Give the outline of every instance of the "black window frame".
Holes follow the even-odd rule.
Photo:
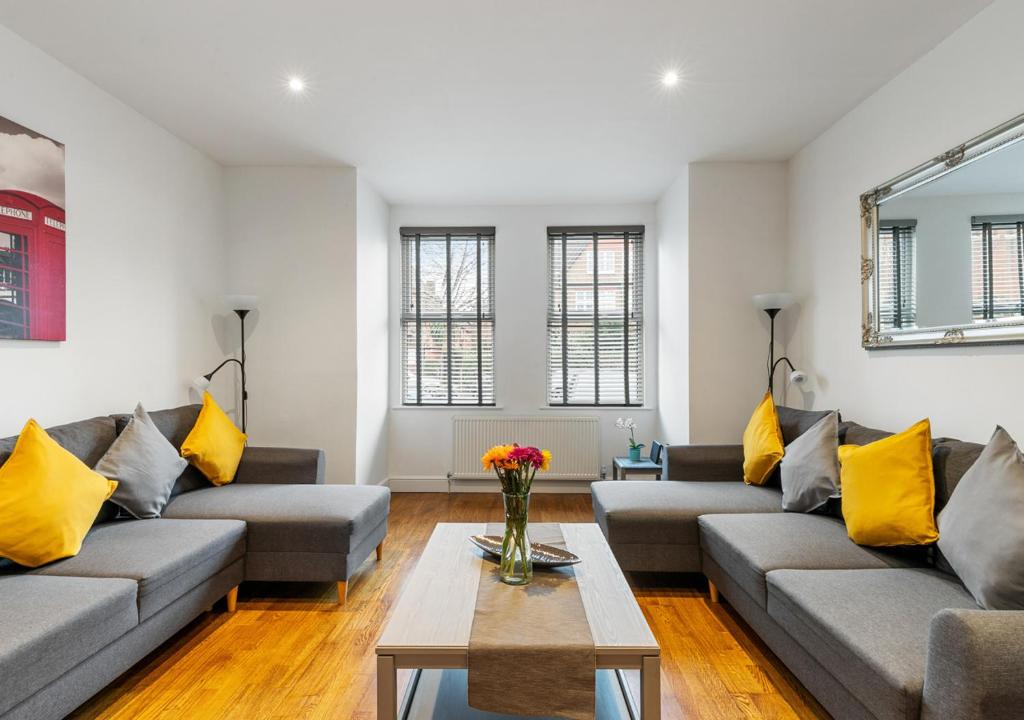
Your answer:
[[[402,310],[400,315],[401,371],[401,403],[403,407],[492,407],[496,405],[494,342],[496,329],[495,314],[495,248],[496,228],[489,226],[472,227],[443,226],[439,227],[400,227],[402,274]],[[472,317],[453,320],[451,289],[451,244],[453,239],[475,239],[477,251],[475,273],[476,309],[475,313],[476,333],[477,394],[475,402],[453,402],[452,345],[452,322],[474,322]],[[443,239],[446,246],[444,317],[430,317],[432,323],[444,322],[446,338],[446,358],[447,393],[443,400],[423,399],[422,369],[423,329],[424,317],[421,306],[422,288],[421,248],[424,241],[438,242]],[[415,328],[416,381],[414,401],[409,397],[406,329],[410,324]],[[411,270],[408,266],[410,245],[415,253],[416,265],[412,288],[406,287]],[[482,335],[484,326],[489,326],[491,333],[490,358],[486,360]],[[487,255],[487,286],[485,291],[482,262],[485,247]],[[407,301],[410,290],[415,294],[415,301],[411,310]],[[485,381],[485,366],[489,367],[489,386]],[[487,293],[486,311],[482,302],[483,292]]]
[[[547,228],[548,281],[546,401],[548,407],[644,407],[646,390],[645,363],[644,263],[645,225],[621,225],[617,226],[551,226]],[[592,312],[594,355],[594,402],[570,402],[567,335],[570,322],[567,275],[567,246],[569,238],[587,238],[592,239],[592,266],[587,273],[592,275]],[[623,338],[623,400],[601,402],[601,299],[600,286],[609,284],[606,279],[609,275],[621,277],[623,288],[623,315],[621,319]],[[620,236],[624,247],[622,273],[601,273],[599,240],[610,235]],[[560,349],[558,361],[561,369],[561,400],[554,400],[553,366],[554,360],[551,338],[553,332],[560,332]],[[556,309],[554,295],[556,243],[560,244],[560,300]],[[630,367],[636,367],[636,393],[631,392]],[[631,357],[631,334],[635,328],[637,332],[634,351],[635,357]]]
[[[984,217],[974,216],[972,220],[972,321],[978,323],[1010,319],[1024,316],[1024,216],[998,216]],[[1013,306],[1001,303],[997,306],[994,286],[995,267],[993,261],[993,230],[1013,230],[1016,236],[1016,269],[1018,288],[1018,302]],[[977,249],[981,262],[980,273],[982,277],[982,301],[980,306],[974,303],[973,271],[976,258],[975,251]],[[980,239],[980,248],[976,246]]]
[[[876,276],[878,292],[879,322],[882,329],[905,329],[917,327],[916,219],[912,220],[881,220],[879,224],[878,257],[881,261],[883,254],[883,235],[889,234],[889,250],[894,284],[891,307],[885,307],[881,289],[882,274],[880,268]]]

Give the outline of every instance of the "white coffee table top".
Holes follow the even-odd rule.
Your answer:
[[[485,533],[486,523],[443,523],[436,526],[413,574],[406,584],[376,648],[378,655],[410,656],[422,654],[466,656],[468,649],[482,564],[490,561],[467,539],[472,535]],[[573,567],[597,651],[599,667],[625,667],[620,661],[659,655],[658,645],[602,533],[596,524],[559,524],[568,549],[584,560]]]

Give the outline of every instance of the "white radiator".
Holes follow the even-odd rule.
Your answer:
[[[479,459],[492,445],[517,443],[550,450],[554,457],[549,471],[536,476],[538,480],[570,480],[591,481],[600,479],[601,464],[599,420],[595,417],[553,417],[457,417],[453,419],[453,455],[452,470],[449,476],[451,480],[480,479],[493,479],[493,472],[484,472]]]

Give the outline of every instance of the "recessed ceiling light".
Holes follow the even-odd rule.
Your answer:
[[[304,79],[298,76],[290,76],[287,83],[289,90],[295,93],[302,93],[306,88],[306,83]]]
[[[680,78],[678,72],[674,70],[668,70],[663,73],[661,80],[662,85],[666,87],[673,87],[679,84]]]

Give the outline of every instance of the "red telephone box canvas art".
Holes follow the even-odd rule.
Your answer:
[[[65,170],[65,149],[64,145],[0,116],[0,339],[64,341],[66,336]]]

